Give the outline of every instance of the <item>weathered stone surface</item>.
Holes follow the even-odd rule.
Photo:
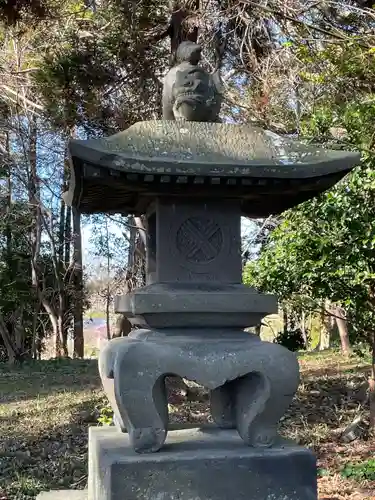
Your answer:
[[[132,450],[127,435],[122,435],[114,428],[91,428],[89,446],[89,500],[287,500],[317,500],[315,456],[309,451],[296,446],[281,443],[276,447],[265,450],[245,447],[236,434],[230,431],[206,430],[174,431],[169,434],[165,448],[157,454],[138,455]]]
[[[136,330],[127,338],[114,339],[108,343],[100,354],[99,367],[104,387],[116,416],[116,421],[121,430],[129,432],[130,443],[138,453],[155,452],[163,446],[167,434],[168,420],[168,409],[164,378],[168,375],[176,375],[199,383],[212,391],[212,415],[217,424],[223,427],[235,428],[248,446],[271,446],[277,438],[277,423],[291,402],[299,383],[299,370],[296,355],[279,345],[260,341],[258,337],[240,330],[204,328],[192,330],[170,328],[157,331]]]
[[[318,146],[309,146],[258,128],[249,124],[229,124],[156,120],[139,122],[125,130],[107,138],[84,140],[74,140],[70,142],[71,154],[91,163],[115,168],[120,171],[147,173],[159,173],[175,175],[189,175],[193,174],[230,177],[232,175],[244,176],[248,175],[266,177],[309,178],[331,173],[335,171],[348,169],[352,163],[357,162],[359,157],[357,153],[335,150],[328,150]],[[343,162],[344,157],[348,162]],[[131,159],[137,160],[136,164]]]
[[[277,300],[275,296],[260,294],[255,290],[243,285],[212,286],[202,284],[190,287],[186,284],[169,286],[162,284],[154,284],[134,291],[127,295],[115,297],[115,312],[124,314],[130,318],[138,318],[137,324],[154,328],[184,328],[193,327],[200,328],[204,326],[209,328],[222,327],[246,328],[258,324],[264,316],[277,312]]]
[[[241,211],[249,216],[260,217],[278,213],[313,197],[331,187],[359,162],[359,154],[350,152],[327,150],[314,146],[308,146],[249,125],[191,122],[161,120],[136,123],[125,131],[105,139],[75,140],[70,142],[70,152],[72,159],[72,168],[68,191],[64,195],[65,202],[85,213],[103,212],[138,213],[144,214],[157,195],[176,195],[181,198],[192,197],[241,200]]]
[[[215,122],[219,120],[219,115],[222,98],[220,91],[220,79],[218,73],[215,75],[209,73],[203,68],[199,66],[201,55],[201,47],[196,43],[189,41],[183,41],[177,49],[176,58],[176,65],[170,69],[164,79],[162,100],[163,116],[163,120],[172,120],[176,119],[183,120],[205,122]]]
[[[88,494],[87,490],[51,490],[49,491],[43,492],[36,496],[36,500],[88,500]]]
[[[210,200],[189,200],[177,202],[169,198],[157,198],[154,207],[156,219],[155,236],[155,256],[156,262],[155,281],[159,283],[177,283],[204,282],[225,284],[242,283],[241,235],[241,213],[239,201],[227,201],[224,211],[222,202]],[[149,227],[149,236],[153,229]]]

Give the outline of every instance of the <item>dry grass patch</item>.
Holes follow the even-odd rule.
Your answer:
[[[0,371],[0,491],[5,499],[23,500],[33,498],[40,490],[67,487],[79,487],[87,472],[87,427],[96,423],[99,408],[104,404],[105,398],[101,391],[96,362],[78,361],[46,361],[11,370],[5,365]]]

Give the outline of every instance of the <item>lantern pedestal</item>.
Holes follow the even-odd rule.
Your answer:
[[[158,454],[136,454],[127,439],[120,440],[114,428],[98,429],[90,429],[89,483],[88,500],[169,500],[173,499],[190,500],[243,500],[316,500],[316,481],[315,458],[311,452],[303,448],[282,442],[277,446],[267,450],[245,447],[236,433],[209,428],[174,431],[170,432],[164,448]]]

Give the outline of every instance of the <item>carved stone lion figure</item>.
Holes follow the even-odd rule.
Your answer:
[[[187,41],[181,43],[177,49],[176,58],[176,64],[166,75],[164,81],[162,102],[163,108],[163,120],[179,120],[209,122],[218,122],[222,98],[220,90],[220,79],[218,73],[211,74],[199,66],[199,62],[201,58],[201,46],[193,42]]]

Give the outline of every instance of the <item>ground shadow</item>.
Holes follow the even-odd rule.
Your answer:
[[[96,360],[67,360],[44,360],[27,363],[10,367],[8,364],[0,364],[0,384],[1,404],[17,401],[22,401],[48,395],[65,392],[78,392],[85,388],[100,388],[101,384]]]
[[[99,413],[96,400],[90,400],[82,403],[68,406],[72,415],[69,421],[53,428],[49,432],[47,419],[44,431],[39,433],[15,432],[0,439],[0,461],[2,466],[0,470],[0,490],[6,499],[28,500],[33,499],[41,490],[60,489],[82,489],[86,487],[87,471],[87,446],[88,426],[96,425]],[[17,421],[22,415],[14,416],[16,428]]]

